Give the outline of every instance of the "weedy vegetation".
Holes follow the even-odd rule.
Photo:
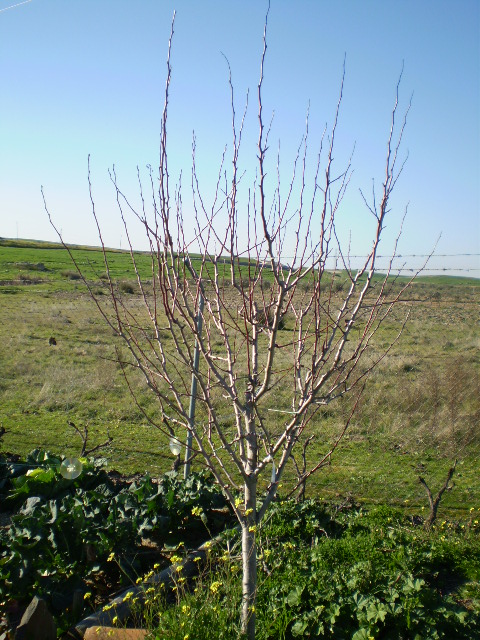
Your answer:
[[[332,505],[313,500],[302,502],[276,502],[258,532],[259,574],[257,601],[257,637],[263,640],[292,640],[296,638],[326,638],[364,640],[371,638],[477,638],[480,621],[480,578],[478,518],[467,526],[444,520],[434,531],[427,533],[395,508],[379,507],[367,511],[356,505]],[[230,539],[221,549],[212,550],[208,565],[188,589],[180,579],[175,586],[176,607],[169,605],[163,590],[151,591],[149,629],[154,629],[153,637],[180,640],[188,637],[232,639],[242,637],[235,612],[242,597],[236,577],[241,570],[239,545]]]

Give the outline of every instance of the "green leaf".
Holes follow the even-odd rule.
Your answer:
[[[24,505],[20,511],[21,514],[27,516],[32,516],[34,513],[38,505],[42,503],[42,498],[40,497],[34,496],[27,499]]]
[[[305,620],[298,620],[293,626],[291,630],[293,636],[297,637],[303,635],[303,634],[306,629],[309,623]]]
[[[292,590],[290,591],[286,599],[288,605],[293,607],[298,605],[300,603],[302,594],[304,589],[304,587],[297,586]]]
[[[382,603],[371,603],[367,608],[367,620],[375,622],[379,620],[383,622],[387,615],[388,611]]]
[[[364,595],[357,592],[356,591],[353,595],[353,599],[358,609],[362,609],[367,607],[367,606],[370,602],[371,599],[369,597],[365,597]]]
[[[354,633],[352,637],[352,640],[369,640],[371,637],[369,632],[370,631],[364,628],[361,628]]]
[[[51,518],[50,523],[51,524],[55,523],[58,517],[58,505],[56,500],[50,500],[49,503],[50,510],[51,514]]]

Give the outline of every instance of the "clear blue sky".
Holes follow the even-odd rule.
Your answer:
[[[93,188],[107,246],[127,246],[106,169],[115,164],[121,186],[137,202],[136,166],[157,165],[167,46],[173,9],[177,10],[172,58],[173,71],[169,128],[170,166],[174,180],[183,169],[183,198],[186,227],[190,224],[190,183],[192,130],[197,136],[197,159],[206,197],[210,196],[224,145],[231,142],[228,77],[223,52],[230,61],[236,93],[237,114],[241,112],[248,87],[252,93],[241,160],[249,180],[255,175],[256,99],[266,0],[31,0],[9,9],[19,0],[0,0],[0,236],[55,240],[43,208],[40,186],[44,187],[51,213],[67,242],[97,245],[98,240],[90,211],[87,178],[87,155],[91,154]],[[480,2],[476,0],[337,0],[272,0],[268,29],[268,52],[265,70],[264,105],[266,116],[276,110],[271,137],[272,163],[280,140],[282,174],[286,185],[294,153],[303,132],[307,107],[310,102],[310,159],[313,164],[323,125],[332,123],[346,53],[346,80],[335,160],[340,171],[355,144],[354,173],[339,225],[346,238],[351,229],[353,252],[365,253],[370,222],[357,188],[371,192],[372,177],[380,185],[395,88],[403,60],[405,68],[400,91],[403,110],[414,93],[403,149],[410,156],[393,198],[391,215],[382,252],[388,254],[406,204],[410,204],[400,247],[401,254],[429,254],[439,234],[443,234],[436,251],[441,254],[471,254],[480,252],[479,205],[480,163]],[[477,269],[463,274],[480,277],[479,257],[433,258],[429,268]],[[134,236],[137,248],[145,248],[140,234]],[[408,257],[407,266],[416,266],[419,261]]]

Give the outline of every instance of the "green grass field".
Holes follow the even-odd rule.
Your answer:
[[[478,305],[480,298],[480,281],[473,279],[424,276],[417,279],[398,304],[397,309],[377,337],[376,349],[381,350],[399,327],[408,309],[411,317],[398,344],[370,378],[351,426],[328,466],[309,479],[307,494],[328,498],[350,495],[358,502],[398,504],[416,510],[427,505],[425,492],[417,480],[422,474],[434,491],[440,487],[453,460],[459,459],[453,490],[445,494],[441,507],[456,512],[480,507],[480,475],[477,470],[480,451],[480,341]],[[28,241],[0,240],[0,424],[7,430],[2,443],[5,451],[22,454],[40,446],[61,454],[78,454],[82,442],[68,423],[89,427],[89,447],[104,442],[109,433],[114,442],[104,452],[110,467],[126,473],[150,471],[156,475],[171,468],[172,458],[165,438],[149,424],[130,396],[115,358],[115,346],[121,346],[101,318],[66,250],[58,245]],[[316,437],[306,452],[310,463],[326,452],[348,416],[352,399],[345,399],[319,413],[312,428]],[[102,252],[95,248],[73,247],[71,251],[99,299],[107,292]],[[108,253],[111,275],[134,306],[141,303],[128,252],[114,251]],[[135,382],[136,392],[148,414],[155,415],[156,401],[140,381]],[[138,262],[142,277],[149,278],[149,255],[141,254]],[[286,478],[284,491],[295,473],[292,465]],[[49,345],[49,338],[55,338],[56,346]]]

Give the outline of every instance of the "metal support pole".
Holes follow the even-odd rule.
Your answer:
[[[194,427],[195,407],[197,387],[197,379],[196,374],[198,370],[200,350],[198,340],[197,338],[195,345],[193,368],[191,387],[191,393],[188,419],[190,428],[187,433],[187,438],[185,455],[184,474],[184,479],[187,479],[190,473],[191,461],[192,437],[192,431]],[[202,331],[203,320],[204,298],[200,292],[199,301],[199,308],[196,319],[197,335],[200,336]]]

